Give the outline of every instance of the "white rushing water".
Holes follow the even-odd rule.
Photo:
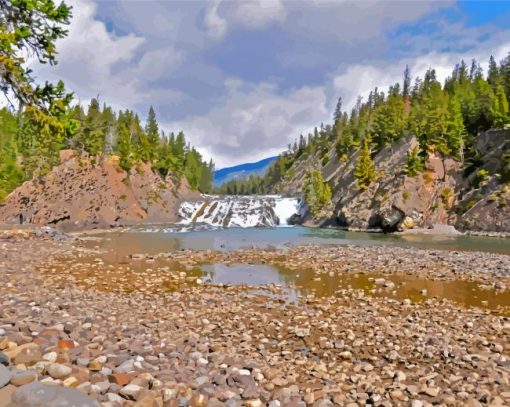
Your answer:
[[[289,225],[289,220],[294,215],[303,215],[304,209],[301,199],[297,198],[288,198],[275,195],[243,196],[224,196],[204,195],[200,200],[183,202],[179,209],[179,214],[182,219],[181,224],[206,224],[215,227],[257,227],[266,226],[270,227],[279,226],[285,226]]]

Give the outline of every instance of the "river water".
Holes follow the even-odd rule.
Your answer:
[[[155,225],[151,227],[132,228],[122,232],[107,233],[102,236],[106,239],[101,245],[120,255],[136,252],[152,254],[174,250],[187,249],[208,250],[233,250],[245,248],[280,248],[292,245],[314,244],[319,245],[343,245],[347,244],[366,245],[379,245],[462,251],[477,251],[490,252],[510,255],[510,238],[498,238],[470,236],[400,235],[375,233],[351,232],[335,229],[308,228],[299,226],[291,227],[255,228],[234,228],[180,231],[175,228]]]
[[[301,227],[232,228],[180,231],[174,227],[153,225],[129,229],[119,232],[101,233],[98,239],[92,239],[87,245],[102,251],[101,257],[105,263],[115,266],[126,267],[136,273],[143,272],[145,267],[154,268],[159,263],[130,262],[128,257],[134,253],[143,253],[148,256],[185,249],[229,251],[246,248],[280,249],[296,245],[310,244],[319,245],[385,245],[390,251],[393,246],[458,251],[481,251],[509,255],[510,268],[510,239],[466,236],[398,235],[387,235],[375,233],[350,232],[333,229],[317,229]],[[322,296],[341,295],[344,289],[361,289],[368,295],[381,296],[402,300],[423,301],[432,296],[447,299],[467,307],[479,307],[510,315],[510,290],[503,291],[484,288],[481,283],[458,280],[443,281],[405,274],[383,276],[394,283],[394,289],[387,290],[375,285],[374,279],[381,276],[371,273],[323,275],[319,280],[310,269],[293,270],[266,264],[203,264],[185,272],[191,279],[199,278],[208,283],[257,286],[275,284],[283,287],[289,299],[295,299],[299,296],[308,295]],[[92,268],[95,259],[91,257],[90,262]]]

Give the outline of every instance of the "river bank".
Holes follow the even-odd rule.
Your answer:
[[[385,279],[373,282],[382,290],[391,290],[391,277],[397,274],[419,274],[433,280],[479,282],[488,292],[507,291],[510,275],[510,257],[498,254],[358,246],[303,246],[280,249],[222,251],[185,249],[151,254],[126,250],[121,257],[106,251],[93,240],[74,239],[58,241],[47,235],[20,235],[1,240],[1,263],[0,347],[2,363],[10,363],[0,374],[8,383],[0,383],[0,400],[23,396],[23,384],[35,380],[80,392],[92,406],[95,399],[104,405],[278,406],[283,405],[401,405],[502,406],[510,403],[510,321],[505,308],[465,307],[441,297],[395,299],[388,295],[376,296],[355,287],[340,287],[334,295],[302,295],[289,302],[282,286],[273,284],[262,286],[205,284],[196,267],[205,263],[217,264],[260,263],[279,265],[289,269],[312,269],[314,279],[326,280],[331,274],[363,274]]]

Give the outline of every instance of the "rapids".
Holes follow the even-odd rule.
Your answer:
[[[289,225],[292,218],[304,216],[305,206],[300,198],[290,198],[273,195],[245,196],[226,196],[204,195],[201,199],[193,201],[184,201],[179,208],[179,214],[182,219],[181,224],[205,224],[210,226],[227,228],[232,227],[266,227],[285,226]]]

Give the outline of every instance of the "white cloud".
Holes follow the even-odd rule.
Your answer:
[[[222,38],[226,32],[227,28],[227,24],[226,20],[220,17],[218,13],[218,8],[220,4],[221,0],[211,0],[208,4],[204,19],[204,23],[208,33],[210,37],[217,38]]]
[[[452,1],[428,2],[348,1],[306,1],[252,0],[240,1],[210,0],[206,2],[99,2],[92,0],[72,0],[74,16],[68,37],[58,43],[60,64],[56,67],[33,67],[40,78],[53,80],[62,78],[84,103],[99,94],[102,100],[118,109],[137,109],[143,118],[149,104],[154,104],[164,130],[182,129],[206,157],[213,156],[219,167],[258,159],[281,151],[300,134],[329,119],[338,95],[342,95],[346,107],[353,105],[358,95],[366,96],[376,86],[383,90],[401,79],[405,65],[410,65],[413,76],[422,75],[430,65],[436,69],[441,80],[449,74],[454,64],[462,58],[487,61],[491,49],[498,52],[497,60],[507,55],[509,32],[488,27],[481,29],[463,27],[461,23],[451,25],[439,24],[442,28],[430,33],[415,34],[412,30],[397,33],[395,37],[387,36],[403,23],[411,24],[429,13],[451,5]],[[96,14],[106,21],[113,20],[116,34],[108,30]],[[466,54],[438,51],[450,48],[455,49],[472,49]],[[279,24],[279,30],[262,30],[272,24]],[[252,30],[271,35],[253,35]]]
[[[246,161],[254,161],[280,152],[302,132],[308,131],[329,115],[326,108],[327,100],[324,87],[304,87],[286,92],[281,92],[274,84],[264,83],[253,85],[237,80],[228,80],[225,84],[229,91],[228,96],[223,104],[203,115],[190,117],[179,123],[170,124],[171,128],[182,129],[205,156],[214,158],[218,168]]]
[[[137,97],[136,87],[132,77],[129,81],[121,81],[120,77],[113,72],[115,67],[119,65],[130,66],[140,48],[144,42],[144,38],[131,33],[123,36],[118,36],[107,31],[104,23],[95,19],[96,4],[88,0],[73,0],[69,2],[73,7],[73,18],[69,27],[69,33],[67,37],[58,41],[57,48],[59,52],[58,59],[59,63],[56,67],[35,65],[33,68],[38,78],[42,80],[52,80],[63,79],[68,89],[74,91],[77,98],[83,103],[99,94],[102,100],[112,104],[116,107],[123,107],[136,101]]]
[[[388,87],[398,82],[402,83],[405,66],[409,66],[413,79],[418,76],[422,78],[429,68],[435,69],[437,78],[441,83],[450,75],[455,65],[463,59],[469,64],[474,57],[486,72],[489,58],[492,54],[498,62],[510,53],[510,41],[499,42],[499,38],[491,39],[491,44],[481,44],[475,49],[465,53],[444,53],[432,52],[413,59],[402,59],[394,63],[366,64],[357,64],[351,65],[342,73],[333,77],[333,85],[336,93],[342,96],[345,108],[349,109],[353,107],[358,96],[362,96],[365,101],[370,91],[377,87],[381,90],[386,91]]]
[[[260,29],[273,22],[283,22],[286,17],[286,10],[281,0],[245,0],[236,2],[234,1],[210,0],[207,7],[204,17],[204,24],[210,37],[217,39],[221,39],[232,25],[238,25],[245,28],[256,29]]]
[[[286,14],[285,8],[280,0],[246,0],[238,3],[232,14],[236,22],[246,27],[256,28],[260,28],[272,22],[282,22],[285,20]]]
[[[96,19],[97,4],[90,0],[72,0],[68,2],[73,6],[73,18],[69,28],[69,35],[57,43],[59,65],[54,67],[35,65],[34,69],[38,78],[51,80],[64,79],[68,89],[74,91],[77,100],[86,105],[90,99],[99,95],[100,99],[118,109],[132,108],[142,103],[153,104],[160,100],[176,102],[185,98],[183,93],[174,89],[152,87],[147,85],[180,68],[186,57],[185,53],[170,45],[151,50],[144,49],[146,39],[136,34],[117,35],[107,30],[104,23]]]

